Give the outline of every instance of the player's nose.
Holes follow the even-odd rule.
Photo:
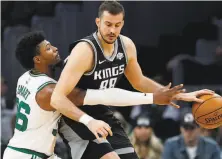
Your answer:
[[[58,48],[56,47],[55,46],[53,50],[55,51],[53,52],[58,52]]]
[[[116,31],[115,27],[111,27],[110,30],[110,34],[115,35],[115,31]]]

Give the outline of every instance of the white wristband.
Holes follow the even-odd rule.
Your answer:
[[[86,114],[82,115],[79,119],[79,122],[82,123],[87,126],[90,121],[94,119],[95,118],[93,118],[90,116]]]

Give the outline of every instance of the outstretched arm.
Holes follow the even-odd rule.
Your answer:
[[[163,88],[163,86],[154,81],[149,78],[144,76],[137,60],[136,49],[135,45],[132,40],[127,37],[123,36],[122,36],[126,49],[127,54],[128,58],[128,63],[125,72],[125,74],[127,78],[133,87],[137,90],[142,92],[146,92],[152,93],[158,90]],[[203,90],[202,90],[189,93],[174,93],[176,94],[172,96],[172,100],[195,101],[193,102],[203,102],[202,100],[198,99],[198,96],[205,94],[213,94],[214,92],[210,90],[205,90],[207,89]]]

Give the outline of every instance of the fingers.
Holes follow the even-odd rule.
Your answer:
[[[175,86],[169,90],[172,92],[176,92],[176,91],[181,89],[183,86],[183,84],[181,84],[179,85]]]
[[[102,128],[100,129],[104,134],[105,139],[109,134],[108,131],[107,132],[105,128]]]
[[[97,133],[101,135],[100,137],[105,138],[107,137],[108,133],[105,129],[101,128],[102,129],[97,130]]]
[[[165,87],[169,89],[170,89],[170,88],[172,84],[171,82]]]
[[[172,102],[170,102],[170,105],[176,108],[180,108],[180,106]]]
[[[197,92],[196,96],[207,95],[212,95],[216,92],[214,92],[210,90],[205,90],[207,89],[198,91]]]
[[[186,89],[183,89],[176,91],[175,94],[183,93],[186,92]]]
[[[214,91],[207,89],[203,89],[203,91],[207,91],[213,94],[216,93]]]
[[[98,135],[96,131],[94,134],[96,138],[99,142],[100,144],[102,141],[102,140]]]
[[[111,127],[107,124],[108,125],[104,126],[104,129],[108,132],[110,136],[113,136],[113,134],[111,130]]]
[[[193,101],[199,103],[203,103],[204,101],[204,100],[196,98],[194,98]]]

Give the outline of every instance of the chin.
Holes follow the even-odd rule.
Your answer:
[[[115,41],[110,41],[106,40],[105,42],[108,44],[112,44],[116,41],[114,40]]]

